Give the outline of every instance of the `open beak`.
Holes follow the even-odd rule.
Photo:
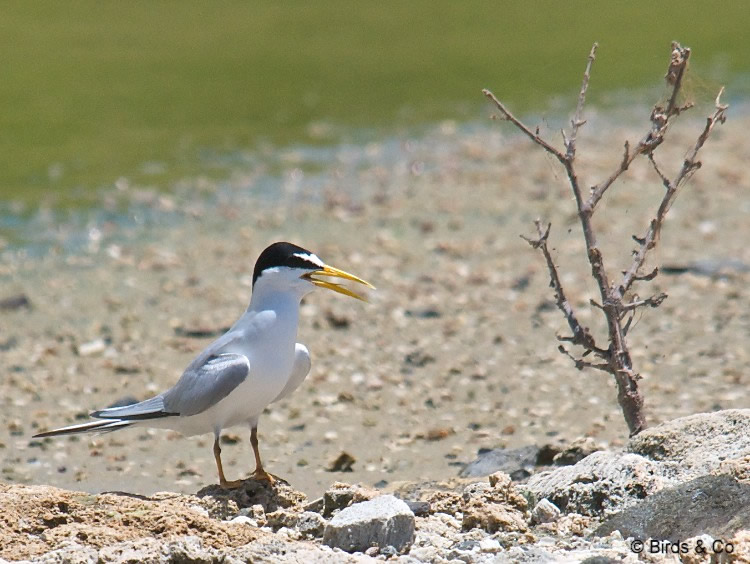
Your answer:
[[[344,286],[331,281],[315,278],[315,276],[323,276],[327,277],[340,278],[361,284],[375,290],[373,285],[366,281],[358,277],[328,265],[324,265],[321,269],[304,274],[303,277],[315,285],[321,287],[329,289],[341,294],[355,298],[366,302],[367,299]]]

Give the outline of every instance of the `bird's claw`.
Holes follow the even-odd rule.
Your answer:
[[[249,478],[255,481],[265,482],[272,486],[274,485],[278,478],[267,472],[263,468],[259,469],[256,469]]]
[[[242,487],[245,481],[241,480],[236,480],[230,481],[224,480],[220,480],[220,487],[225,490],[229,490],[238,489]]]

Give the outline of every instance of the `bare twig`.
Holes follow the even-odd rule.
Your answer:
[[[658,267],[655,267],[650,273],[643,275],[639,275],[635,277],[635,281],[650,281],[652,280],[658,275],[659,271]],[[625,272],[622,273],[625,274]]]
[[[677,103],[691,51],[673,42],[666,79],[672,90],[665,107],[656,105],[650,114],[651,127],[634,148],[626,140],[620,165],[605,179],[591,187],[587,198],[583,197],[575,162],[579,129],[586,123],[583,115],[586,97],[597,46],[593,45],[588,58],[570,131],[561,131],[565,152],[560,151],[540,136],[539,127],[533,131],[517,118],[489,90],[483,90],[484,95],[494,103],[503,116],[534,142],[556,158],[565,168],[576,203],[592,274],[597,283],[601,301],[590,300],[590,304],[603,312],[607,324],[609,345],[607,349],[600,348],[588,328],[581,325],[564,292],[557,269],[547,247],[550,225],[543,229],[540,221],[536,222],[538,239],[523,238],[533,247],[540,250],[545,258],[557,304],[572,331],[572,336],[557,339],[583,347],[582,357],[577,358],[560,344],[559,350],[573,361],[578,369],[589,368],[606,371],[614,376],[618,390],[618,400],[632,436],[647,426],[643,412],[643,400],[638,387],[640,376],[633,368],[625,337],[631,327],[636,309],[642,307],[657,307],[668,297],[663,292],[642,300],[634,297],[625,303],[625,297],[635,281],[650,281],[658,275],[657,267],[647,274],[640,273],[648,253],[657,244],[665,217],[679,189],[701,165],[696,157],[717,123],[724,123],[726,106],[720,103],[722,90],[716,98],[716,108],[674,179],[670,179],[656,162],[654,152],[663,141],[672,119],[691,106]],[[636,158],[645,154],[665,188],[665,194],[644,237],[633,237],[638,245],[629,268],[622,271],[622,279],[618,285],[611,284],[592,222],[593,213],[607,191],[625,173]],[[582,358],[593,352],[607,362],[596,364]]]
[[[550,287],[554,290],[557,306],[564,315],[573,334],[572,337],[561,339],[583,347],[602,356],[607,355],[606,351],[597,347],[595,341],[588,328],[580,324],[571,305],[566,297],[553,260],[547,246],[547,241],[551,227],[549,223],[544,231],[541,223],[538,219],[535,223],[538,235],[538,239],[531,239],[521,235],[533,248],[541,250],[546,261],[550,277]]]
[[[540,145],[548,152],[557,158],[560,162],[564,162],[566,158],[564,154],[555,148],[540,137],[538,128],[533,132],[507,109],[501,101],[496,98],[492,92],[487,89],[481,90],[485,96],[492,101],[503,116],[503,119],[511,122],[534,142]]]
[[[589,54],[578,99],[575,115],[571,122],[571,134],[565,143],[567,160],[572,162],[575,157],[576,145],[578,131],[581,126],[585,124],[583,117],[583,112],[585,101],[590,79],[591,68],[595,59],[596,52],[598,44],[594,43]]]
[[[716,124],[725,122],[728,106],[720,102],[724,90],[722,86],[716,98],[714,113],[708,117],[703,130],[685,159],[681,168],[674,180],[669,180],[661,171],[654,160],[653,155],[649,153],[649,159],[667,190],[657,211],[656,218],[652,220],[646,234],[640,241],[640,246],[634,255],[633,263],[625,273],[617,289],[616,296],[622,299],[639,277],[638,272],[645,262],[648,252],[655,246],[660,234],[664,218],[680,188],[701,165],[697,158],[698,153],[709,137]]]
[[[569,358],[574,362],[575,366],[578,370],[582,370],[585,368],[590,368],[600,370],[606,372],[610,372],[608,363],[592,363],[575,357],[564,347],[561,345],[557,348],[560,352]]]
[[[631,152],[629,142],[625,141],[624,155],[619,167],[605,180],[599,184],[591,188],[591,194],[586,204],[589,209],[593,210],[606,192],[610,187],[630,166],[633,161],[640,153],[641,143],[637,145],[636,150]]]
[[[672,183],[660,169],[654,158],[653,153],[649,153],[648,156],[649,161],[657,175],[660,177],[665,188],[669,191],[672,187]]]
[[[672,42],[672,51],[670,63],[668,70],[665,76],[667,83],[673,86],[672,93],[666,111],[667,118],[678,114],[681,110],[677,105],[677,99],[680,89],[691,51],[689,48],[683,48],[676,42]]]
[[[635,309],[639,307],[644,307],[646,306],[654,308],[659,307],[668,296],[666,293],[660,293],[656,295],[642,300],[638,300],[632,301],[628,303],[623,304],[620,309],[624,312]]]
[[[670,118],[687,109],[690,105],[679,108],[676,103],[689,57],[691,52],[689,48],[682,48],[678,43],[673,43],[670,64],[666,76],[667,81],[672,89],[666,110],[656,105],[651,113],[652,128],[638,143],[632,152],[627,141],[625,147],[625,153],[619,167],[605,180],[592,188],[590,197],[587,203],[592,210],[611,186],[629,167],[638,155],[643,154],[651,155],[658,145],[662,143],[667,130]]]

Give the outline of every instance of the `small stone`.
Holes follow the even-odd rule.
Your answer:
[[[249,507],[245,507],[240,509],[236,517],[244,517],[255,523],[255,526],[266,526],[267,521],[265,512],[262,505],[256,504]]]
[[[282,527],[276,531],[276,534],[281,537],[290,540],[297,540],[300,536],[299,532],[294,529],[287,527]]]
[[[416,516],[424,516],[429,514],[431,509],[430,503],[426,501],[412,501],[404,500],[405,502]]]
[[[356,459],[348,453],[342,452],[330,465],[326,470],[330,472],[349,472],[353,471],[353,466],[356,461]]]
[[[325,526],[323,542],[333,548],[340,548],[348,552],[364,551],[373,546],[384,547],[393,546],[398,553],[412,545],[415,529],[415,518],[413,513],[403,501],[391,495],[384,495],[371,500],[355,504],[342,510]]]
[[[291,529],[297,526],[299,517],[297,513],[287,511],[283,509],[280,509],[266,514],[266,525],[275,530],[283,528]]]
[[[384,547],[379,550],[379,554],[387,558],[398,555],[398,551],[394,546],[390,545],[389,545]]]
[[[230,523],[234,524],[243,525],[248,525],[254,527],[258,527],[258,522],[251,518],[244,515],[238,515],[230,520]]]
[[[460,541],[455,545],[454,550],[460,552],[473,552],[479,550],[480,546],[479,540],[471,539],[466,539]]]
[[[302,534],[309,537],[322,537],[325,528],[326,520],[318,513],[306,511],[299,515],[296,526],[298,531]]]
[[[107,408],[125,407],[133,404],[138,403],[139,400],[133,396],[129,395],[120,398],[116,400],[112,403],[107,406]]]
[[[325,507],[324,497],[320,497],[306,504],[303,508],[305,511],[309,511],[317,513],[322,513]]]
[[[197,513],[206,517],[210,516],[209,515],[209,512],[205,508],[198,505],[191,505],[189,508],[193,511]]]
[[[16,295],[0,299],[0,310],[9,311],[17,310],[22,308],[31,309],[31,303],[29,299],[25,294],[21,293]]]
[[[495,553],[501,550],[502,546],[498,540],[491,538],[486,538],[479,541],[479,548],[481,552],[488,553]]]
[[[240,435],[233,433],[225,433],[221,438],[221,445],[231,445],[239,443],[241,439]]]
[[[550,501],[545,498],[538,502],[532,511],[532,518],[534,523],[540,524],[553,522],[558,520],[561,514],[560,509]]]
[[[89,342],[82,344],[78,346],[76,351],[79,356],[91,356],[100,354],[104,352],[106,348],[106,342],[100,338]]]

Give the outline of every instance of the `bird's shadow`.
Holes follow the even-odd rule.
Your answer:
[[[180,494],[175,494],[171,496],[154,498],[149,496],[128,492],[116,490],[114,491],[104,491],[100,493],[103,495],[111,495],[127,497],[144,501],[157,502],[173,499],[180,497]]]

